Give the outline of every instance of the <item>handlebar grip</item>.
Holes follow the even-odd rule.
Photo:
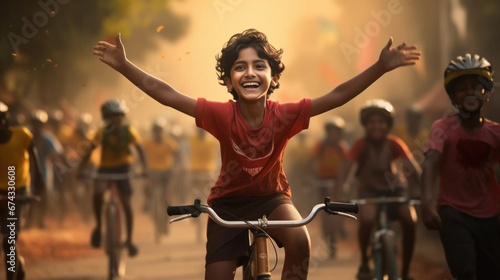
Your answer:
[[[184,206],[168,206],[167,209],[167,214],[170,216],[176,215],[180,215],[191,214],[199,212],[198,208],[193,205],[186,205]]]
[[[333,203],[327,203],[328,209],[332,211],[344,212],[349,213],[358,213],[359,209],[358,204],[356,203],[343,203],[335,202]]]

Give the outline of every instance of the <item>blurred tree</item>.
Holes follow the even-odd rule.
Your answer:
[[[185,35],[189,22],[187,18],[175,14],[169,6],[171,1],[159,0],[138,1],[130,0],[41,0],[37,1],[27,0],[2,0],[0,4],[0,58],[0,100],[7,90],[14,91],[16,96],[35,99],[43,103],[56,101],[63,97],[71,100],[78,90],[76,83],[81,87],[81,81],[85,81],[92,72],[88,63],[91,58],[92,46],[99,40],[107,40],[114,43],[114,35],[120,31],[124,37],[132,37],[141,42],[140,49],[132,47],[127,50],[137,58],[158,46],[159,38],[174,41]],[[160,32],[156,29],[160,26],[164,27]]]

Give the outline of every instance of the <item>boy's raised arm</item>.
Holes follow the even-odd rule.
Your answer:
[[[99,57],[99,59],[120,73],[128,79],[135,85],[151,97],[162,104],[168,106],[194,117],[196,105],[196,99],[183,94],[174,89],[174,88],[165,82],[143,71],[127,59],[124,47],[121,41],[121,34],[116,35],[116,46],[104,41],[99,41],[97,45],[94,48],[93,54]]]
[[[339,107],[358,95],[385,73],[401,66],[414,65],[416,60],[420,59],[420,52],[418,52],[416,46],[403,43],[395,48],[391,48],[392,44],[392,37],[391,37],[381,53],[378,61],[370,67],[355,77],[341,84],[330,92],[320,97],[313,99],[312,102],[311,116],[321,114],[334,108]]]

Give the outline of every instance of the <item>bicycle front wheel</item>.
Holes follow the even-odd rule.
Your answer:
[[[122,262],[121,253],[122,249],[121,238],[121,226],[119,214],[118,210],[116,205],[112,204],[108,206],[106,217],[106,252],[108,256],[108,279],[111,280],[118,279],[120,275],[122,275],[124,271],[124,265]]]
[[[381,248],[382,252],[381,251],[382,270],[384,273],[384,275],[387,275],[389,280],[398,280],[397,257],[397,247],[394,232],[388,232],[380,237]]]

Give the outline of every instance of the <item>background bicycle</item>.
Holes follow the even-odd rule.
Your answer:
[[[394,215],[390,215],[389,211],[394,212],[394,208],[390,209],[391,205],[397,206],[403,204],[416,205],[421,202],[418,200],[411,200],[406,197],[382,197],[378,198],[371,198],[352,200],[350,201],[361,205],[378,204],[377,221],[376,229],[373,235],[372,246],[372,254],[374,266],[374,273],[375,279],[380,280],[384,279],[395,280],[400,279],[399,276],[400,269],[398,263],[398,248],[397,244],[398,240],[395,230],[392,229],[389,222],[395,219]],[[358,274],[358,279],[363,280],[370,280],[374,278]],[[412,214],[416,215],[414,210]]]
[[[123,210],[121,205],[116,181],[129,179],[142,176],[139,174],[130,172],[128,173],[94,173],[90,175],[92,179],[110,182],[107,186],[108,190],[105,196],[102,209],[102,216],[104,223],[101,240],[105,240],[103,247],[108,257],[108,280],[116,279],[125,275],[124,249],[127,247],[126,241],[124,236],[125,229],[123,219]]]

